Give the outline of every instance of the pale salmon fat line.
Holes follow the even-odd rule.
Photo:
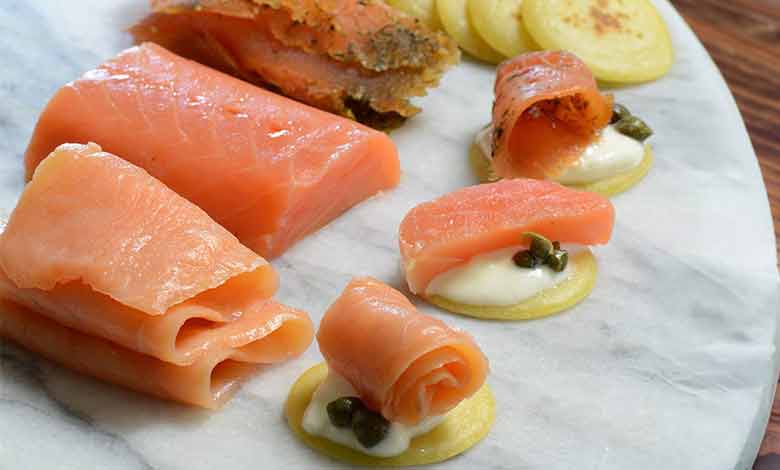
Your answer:
[[[59,145],[68,142],[92,142],[142,168],[182,196],[199,206],[252,250],[268,258],[280,255],[297,241],[325,225],[352,206],[381,191],[396,187],[400,178],[400,164],[394,143],[385,135],[354,122],[298,103],[178,56],[154,44],[147,43],[127,50],[60,89],[42,112],[25,155],[26,176],[29,180],[40,161]]]
[[[492,170],[498,178],[524,177],[544,179],[554,179],[568,166],[574,163],[609,123],[612,116],[613,97],[600,93],[595,79],[585,63],[573,54],[562,51],[542,51],[520,55],[501,64],[498,68],[494,87],[495,99],[492,116]]]
[[[404,218],[399,229],[399,246],[407,282],[412,293],[424,293],[429,283],[438,275],[465,263],[476,255],[522,244],[524,232],[537,232],[550,239],[566,243],[585,245],[605,244],[610,240],[614,222],[614,208],[608,199],[594,193],[570,189],[552,181],[518,178],[464,188],[413,208]]]
[[[488,371],[487,359],[469,334],[448,326],[442,321],[420,313],[403,294],[373,278],[354,278],[324,315],[317,336],[320,349],[331,371],[339,374],[351,384],[368,407],[379,412],[388,420],[409,425],[414,425],[429,417],[443,415],[479,390],[486,378]]]
[[[98,145],[63,144],[41,162],[19,200],[0,239],[0,299],[16,305],[16,319],[28,312],[32,328],[51,339],[51,344],[43,344],[25,331],[12,331],[21,323],[5,318],[4,334],[56,361],[98,377],[139,390],[201,406],[214,407],[224,402],[225,394],[256,369],[256,365],[283,362],[302,353],[313,340],[313,326],[307,314],[270,300],[279,283],[275,271],[266,261],[243,245],[199,208],[185,200],[143,170],[101,149]],[[159,373],[149,380],[132,365],[117,361],[109,365],[97,357],[93,363],[75,364],[71,354],[79,357],[84,350],[113,351],[116,356],[140,361]]]

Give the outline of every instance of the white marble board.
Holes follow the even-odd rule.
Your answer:
[[[455,469],[741,469],[750,467],[763,432],[777,376],[776,335],[780,305],[772,222],[757,162],[736,107],[718,71],[697,40],[668,2],[656,1],[672,32],[678,60],[669,75],[656,83],[616,90],[616,97],[655,127],[656,168],[639,187],[614,199],[617,210],[616,236],[608,246],[596,250],[601,270],[593,296],[572,311],[543,320],[524,323],[483,322],[449,315],[421,303],[419,307],[473,333],[492,362],[491,384],[498,403],[497,423],[485,441],[466,454],[436,467]],[[293,439],[281,412],[289,386],[301,372],[321,359],[315,345],[300,359],[256,375],[224,410],[209,413],[155,400],[71,373],[5,342],[0,342],[0,469],[180,469],[341,468]],[[308,310],[316,323],[352,275],[371,275],[401,287],[396,229],[404,213],[417,203],[475,182],[465,159],[469,142],[478,128],[489,120],[494,69],[467,61],[445,76],[442,86],[420,101],[426,111],[392,135],[400,150],[404,176],[398,189],[360,205],[274,262],[281,275],[280,301]],[[21,158],[37,116],[55,89],[131,44],[123,30],[146,11],[146,0],[0,0],[0,212],[9,213],[23,185]]]

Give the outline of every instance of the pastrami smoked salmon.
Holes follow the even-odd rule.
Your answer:
[[[428,417],[444,414],[478,391],[484,382],[488,371],[488,361],[469,334],[448,326],[439,320],[420,313],[402,293],[372,278],[355,278],[323,316],[317,336],[320,349],[330,369],[345,377],[357,391],[361,399],[368,407],[381,413],[386,419],[407,424],[416,424]]]
[[[544,179],[551,179],[557,176],[569,165],[579,159],[583,152],[598,136],[600,131],[609,123],[612,116],[612,97],[600,93],[596,82],[590,70],[581,60],[571,53],[559,51],[543,51],[524,54],[505,62],[499,66],[495,85],[495,101],[493,109],[492,160],[492,172],[500,178],[524,177]]]
[[[396,147],[385,134],[285,98],[180,57],[150,42],[127,50],[59,90],[42,113],[25,156],[26,175],[29,180],[41,160],[63,142],[92,142],[140,167],[201,208],[240,239],[248,247],[268,258],[282,254],[292,243],[323,226],[355,204],[380,191],[397,186],[400,173]]]
[[[614,222],[614,209],[610,201],[595,193],[570,189],[550,181],[518,178],[464,188],[413,208],[402,221],[399,231],[400,251],[408,285],[413,293],[423,293],[431,280],[438,275],[466,262],[473,256],[520,244],[524,232],[538,232],[553,240],[584,245],[603,244],[609,242]]]
[[[62,339],[43,345],[27,332],[8,331],[23,322],[11,318],[3,328],[6,335],[67,365],[72,364],[74,351],[57,347],[59,343],[84,354],[92,348],[116,351],[120,357],[141,357],[161,374],[178,371],[163,384],[137,383],[137,364],[113,365],[117,370],[105,371],[107,358],[95,358],[96,364],[85,364],[78,369],[145,391],[160,386],[169,392],[168,398],[210,407],[221,403],[223,397],[215,392],[207,398],[205,385],[190,389],[176,377],[207,384],[214,369],[241,372],[227,382],[233,383],[255,368],[247,365],[278,363],[301,354],[313,339],[313,328],[307,314],[270,300],[278,285],[273,268],[200,210],[141,169],[101,149],[96,145],[64,144],[41,162],[23,193],[0,238],[0,299],[20,307],[13,314],[19,317],[29,310],[47,320],[33,319],[31,328],[43,335],[94,338],[85,346]],[[122,378],[123,366],[130,374]]]
[[[259,85],[267,86],[295,99],[329,111],[351,117],[375,127],[392,127],[420,110],[409,102],[409,97],[425,95],[427,87],[436,86],[442,74],[459,60],[457,45],[447,35],[427,29],[420,21],[394,10],[379,0],[341,0],[324,2],[316,0],[151,0],[153,14],[131,30],[137,41],[155,42],[181,55],[204,63]]]

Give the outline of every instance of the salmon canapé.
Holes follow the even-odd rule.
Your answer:
[[[585,149],[598,138],[600,131],[608,125],[613,114],[611,96],[601,94],[590,70],[581,60],[571,53],[559,51],[544,51],[525,54],[505,62],[499,66],[495,83],[495,101],[493,109],[492,150],[492,170],[495,177],[505,178],[520,177],[553,179],[579,159]]]
[[[286,412],[288,423],[297,437],[314,449],[351,465],[380,467],[417,466],[444,461],[470,449],[487,435],[495,416],[495,401],[489,387],[485,382],[489,367],[487,359],[469,334],[419,312],[402,293],[373,278],[353,278],[324,315],[316,338],[326,362],[310,368],[294,384],[288,397]]]
[[[409,101],[411,97],[425,95],[427,88],[437,85],[442,74],[459,60],[457,45],[447,35],[428,29],[419,21],[395,10],[378,0],[342,0],[325,2],[314,0],[202,0],[195,2],[179,0],[151,0],[153,13],[131,30],[137,41],[152,41],[186,57],[199,61],[259,85],[268,87],[307,104],[350,117],[374,127],[383,128],[394,127],[420,110]]]
[[[178,56],[150,42],[127,50],[59,90],[43,111],[25,155],[26,177],[31,178],[40,161],[59,145],[68,142],[97,142],[105,149],[141,167],[182,196],[196,204],[258,254],[270,258],[281,254],[292,244],[331,221],[352,206],[378,192],[395,187],[399,182],[400,166],[395,146],[385,134],[280,96]]]
[[[3,323],[3,334],[67,366],[87,361],[94,352],[94,363],[80,364],[77,369],[129,387],[200,406],[215,407],[224,402],[237,385],[256,365],[282,362],[303,353],[313,339],[313,326],[305,313],[270,300],[279,283],[272,267],[199,209],[138,167],[102,150],[96,145],[63,144],[39,164],[0,237],[0,300],[18,306]],[[139,358],[162,376],[139,374],[138,364],[124,364],[102,358],[100,352],[114,351],[117,358]],[[35,338],[42,335],[57,338],[44,343]],[[23,316],[32,311],[29,326]]]
[[[464,188],[413,208],[402,221],[399,231],[400,251],[408,285],[413,293],[424,295],[429,284],[437,276],[461,265],[478,255],[521,244],[525,233],[536,232],[561,243],[588,245],[607,243],[611,236],[614,220],[614,208],[608,200],[598,194],[570,189],[551,181],[518,178]]]

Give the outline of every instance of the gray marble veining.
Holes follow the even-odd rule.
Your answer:
[[[472,332],[492,361],[490,381],[498,402],[498,419],[489,437],[472,451],[436,468],[546,469],[709,469],[748,468],[759,445],[777,375],[775,343],[780,305],[773,234],[767,200],[756,161],[737,109],[720,75],[696,39],[666,1],[657,3],[670,25],[678,61],[669,76],[651,84],[615,90],[616,97],[655,126],[656,167],[639,187],[614,199],[618,215],[614,240],[596,251],[600,268],[598,286],[587,301],[566,314],[528,323],[490,323],[449,315],[418,301],[420,308]],[[294,440],[285,424],[281,410],[289,387],[301,372],[321,359],[315,345],[299,360],[261,372],[220,412],[205,412],[149,398],[72,373],[0,341],[0,469],[163,469],[340,468]],[[418,203],[474,182],[465,157],[469,142],[478,128],[489,120],[493,76],[491,68],[466,61],[446,76],[441,87],[420,101],[426,111],[392,135],[400,150],[404,174],[399,188],[360,205],[274,262],[281,275],[280,300],[310,312],[315,323],[352,275],[371,275],[402,287],[395,231],[405,212]],[[0,1],[0,213],[10,212],[22,187],[21,157],[39,112],[56,89],[131,43],[124,29],[145,12],[145,0]]]

